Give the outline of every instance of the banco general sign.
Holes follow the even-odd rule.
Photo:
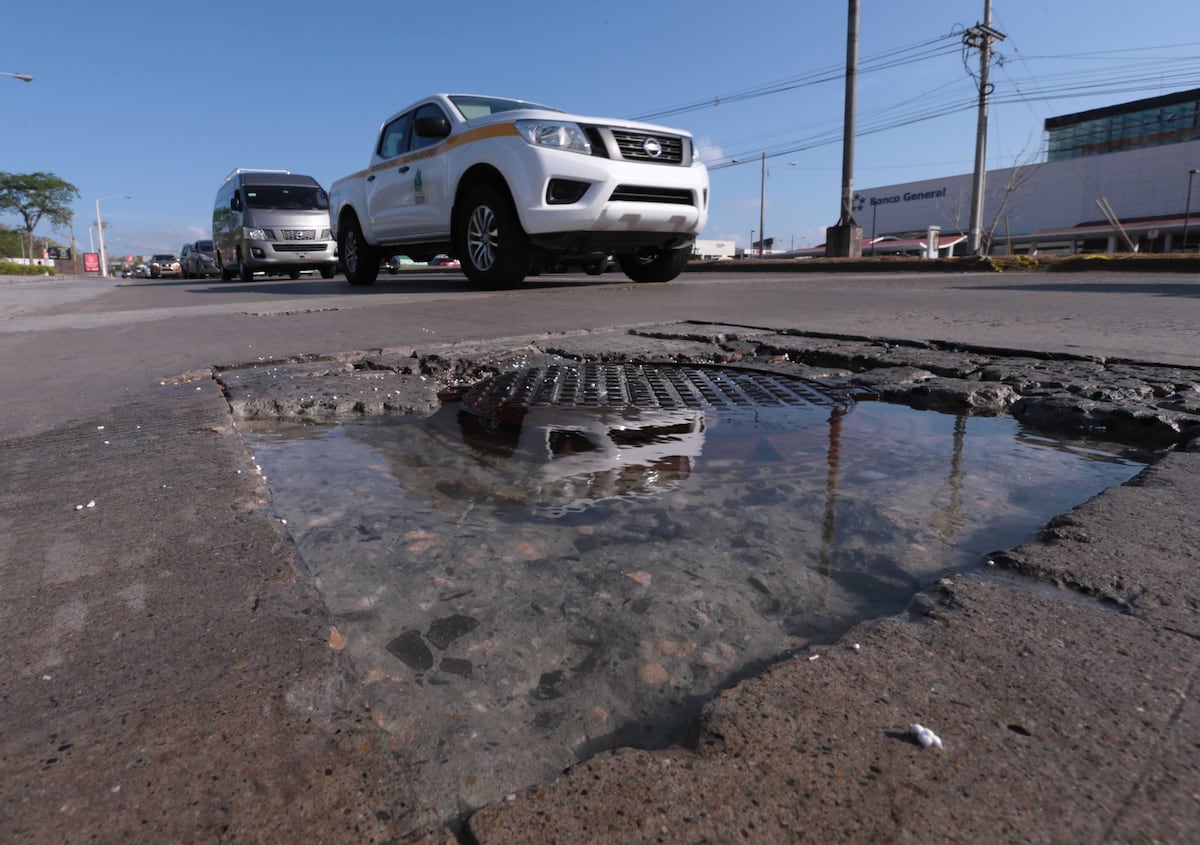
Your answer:
[[[853,210],[860,211],[867,205],[873,206],[886,205],[946,197],[948,188],[943,188],[925,191],[908,192],[886,196],[878,196],[866,197],[860,194],[855,194]]]

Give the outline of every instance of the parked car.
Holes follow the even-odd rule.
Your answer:
[[[172,254],[157,254],[152,256],[151,262],[149,266],[151,278],[172,277],[179,277],[181,273],[181,267],[178,258]]]
[[[151,274],[150,267],[145,264],[138,264],[134,271],[134,276],[138,278],[150,278]]]
[[[207,278],[219,275],[219,271],[215,263],[212,240],[200,240],[193,243],[183,245],[179,260],[183,278]]]
[[[384,267],[389,273],[394,274],[398,272],[405,267],[413,267],[426,266],[424,262],[417,262],[406,255],[395,255],[384,262]]]

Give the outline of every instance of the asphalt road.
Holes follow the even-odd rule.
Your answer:
[[[394,842],[425,829],[428,843],[454,841],[414,800],[396,737],[383,737],[369,717],[351,709],[339,642],[278,527],[262,516],[270,494],[230,423],[229,409],[206,368],[370,349],[404,351],[461,341],[530,337],[690,320],[1188,365],[1200,365],[1200,278],[1194,275],[1040,274],[902,275],[691,273],[667,285],[634,285],[616,276],[544,276],[506,293],[473,292],[456,272],[410,272],[358,290],[340,281],[0,280],[0,567],[2,643],[0,827],[12,841]],[[1169,454],[1136,484],[1109,491],[1058,525],[1057,541],[1013,553],[1013,568],[1103,600],[1095,604],[964,577],[941,584],[925,599],[927,626],[892,618],[853,634],[862,645],[783,663],[711,703],[695,753],[626,751],[589,760],[556,782],[479,811],[469,822],[476,842],[729,841],[740,831],[747,841],[1186,841],[1197,828],[1195,654],[1197,454]],[[947,735],[946,754],[926,754],[902,729],[925,717]],[[196,371],[196,382],[173,384],[174,376]]]
[[[292,356],[369,349],[411,349],[432,343],[525,336],[682,320],[712,321],[853,335],[914,339],[1183,364],[1199,360],[1200,278],[1173,274],[804,274],[689,273],[666,285],[635,285],[615,273],[600,277],[569,275],[536,277],[514,291],[472,291],[459,273],[414,271],[381,278],[373,288],[354,289],[340,279],[260,280],[250,284],[212,280],[59,279],[30,281],[0,280],[0,383],[11,400],[0,405],[0,437],[36,433],[97,412],[187,370]]]

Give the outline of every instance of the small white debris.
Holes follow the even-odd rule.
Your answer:
[[[110,792],[116,794],[114,793],[119,793],[121,789],[121,785],[116,785],[110,789]]]
[[[813,654],[808,657],[809,662],[819,659],[820,655],[818,654]]]
[[[509,802],[515,802],[517,797],[515,794],[511,793],[505,796],[505,800]]]
[[[97,430],[101,431],[105,429],[105,426],[101,425],[99,425],[98,427],[97,425]]]
[[[281,517],[280,522],[282,525],[286,525],[287,524],[287,520]]]
[[[102,442],[105,445],[110,445],[110,441],[106,440]]]
[[[86,508],[92,509],[90,508],[95,508],[96,504],[95,500],[91,500],[87,503]]]
[[[75,505],[75,511],[80,511],[84,509],[84,505],[79,504]]]
[[[48,674],[45,674],[40,678],[44,681],[48,681],[52,680],[52,676]]]
[[[943,746],[942,740],[933,732],[927,728],[917,723],[910,724],[910,731],[922,746],[927,747],[934,746],[941,749]]]
[[[993,566],[996,564],[995,563],[994,559],[988,558],[986,562],[987,567],[988,566]]]
[[[861,646],[860,643],[854,642],[851,647],[853,650],[857,652],[861,650]]]

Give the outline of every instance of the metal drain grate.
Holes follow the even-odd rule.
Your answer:
[[[582,363],[549,366],[505,373],[474,386],[461,396],[461,401],[477,413],[497,419],[517,417],[534,408],[561,407],[626,408],[673,410],[707,408],[733,410],[764,406],[846,406],[852,403],[849,396],[794,376],[740,368],[620,363]]]

